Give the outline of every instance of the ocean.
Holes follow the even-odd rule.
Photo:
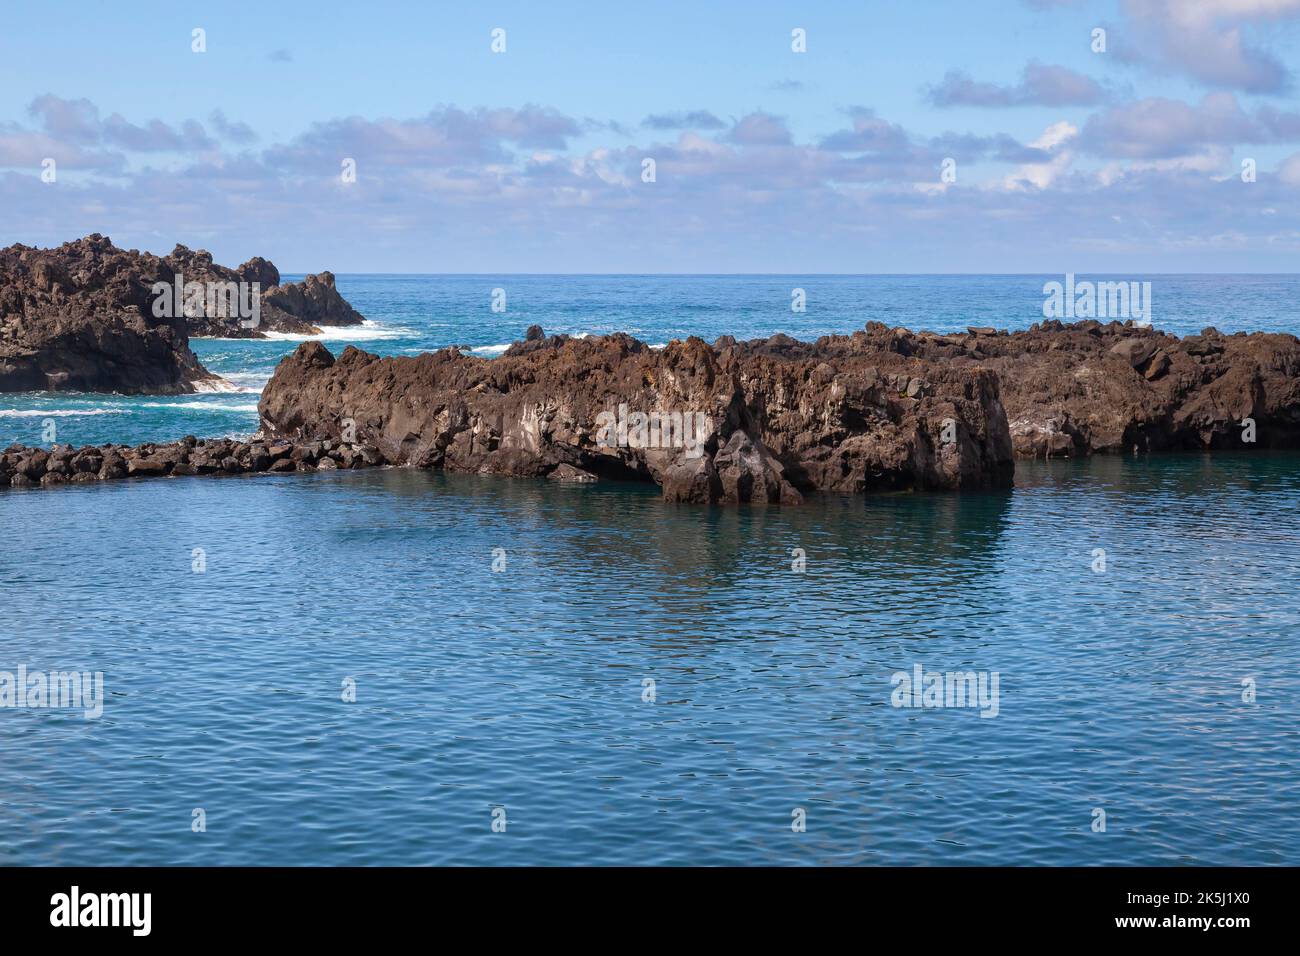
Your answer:
[[[370,321],[364,328],[327,330],[322,340],[337,355],[348,343],[378,354],[414,355],[452,345],[467,345],[484,358],[499,355],[531,325],[540,324],[548,334],[589,335],[624,331],[654,346],[695,334],[710,342],[726,333],[742,340],[784,333],[808,341],[824,334],[848,334],[871,321],[918,330],[961,331],[972,325],[1021,330],[1043,319],[1044,284],[1065,276],[741,276],[339,275],[338,290]],[[0,394],[0,448],[12,442],[49,445],[47,421],[53,421],[57,441],[75,443],[170,441],[190,433],[199,437],[247,436],[258,428],[257,399],[279,360],[304,339],[300,336],[274,334],[270,340],[192,340],[192,348],[208,369],[224,377],[237,391],[168,397],[130,397],[67,393]],[[1300,331],[1300,275],[1089,276],[1089,280],[1151,281],[1152,325],[1181,336],[1211,325],[1223,331]],[[792,312],[793,291],[803,289],[805,312]],[[504,290],[504,312],[493,312],[494,289]]]
[[[103,673],[102,715],[67,709],[0,707],[0,864],[887,864],[1300,864],[1289,835],[1300,821],[1300,594],[1300,454],[1263,453],[1019,462],[1012,491],[818,498],[799,508],[665,505],[653,486],[545,482],[392,470],[116,482],[0,494],[0,578],[8,625],[0,634],[0,671]],[[402,355],[459,343],[493,356],[531,324],[571,335],[625,330],[654,345],[677,337],[847,334],[870,319],[917,329],[1023,328],[1041,319],[1043,277],[339,276],[339,288],[371,324],[326,335],[327,344]],[[57,394],[0,396],[0,440],[38,444],[47,418],[65,442],[138,441],[252,432],[259,389],[296,339],[194,342],[201,361],[244,391],[164,398]],[[1300,276],[1141,276],[1153,282],[1153,325],[1182,334],[1202,329],[1300,331]],[[992,698],[934,706],[900,691],[915,673],[977,675]],[[806,290],[807,313],[790,312],[791,289]],[[506,290],[506,312],[490,311],[494,288]]]

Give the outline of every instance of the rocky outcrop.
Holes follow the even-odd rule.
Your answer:
[[[603,478],[656,481],[670,502],[796,502],[817,491],[861,493],[879,490],[998,488],[1011,484],[1014,455],[1081,455],[1097,452],[1300,447],[1300,341],[1291,335],[1203,333],[1181,339],[1145,328],[1085,321],[1071,326],[1048,323],[1014,335],[982,328],[955,335],[912,333],[871,322],[863,331],[804,344],[782,335],[742,344],[725,335],[710,346],[695,337],[657,350],[623,334],[577,340],[533,330],[497,360],[480,359],[454,347],[412,358],[383,358],[348,347],[337,359],[319,342],[307,342],[282,361],[259,404],[263,432],[252,441],[186,439],[166,445],[36,449],[15,446],[0,455],[0,486],[28,487],[131,477],[329,470],[389,464],[586,483]]]
[[[1074,456],[1111,452],[1300,447],[1300,340],[1289,334],[1251,333],[1222,334],[1212,328],[1184,338],[1129,324],[1087,320],[1068,325],[1052,320],[1012,334],[981,328],[955,335],[896,333],[875,329],[876,340],[899,334],[899,347],[924,362],[941,363],[956,369],[979,367],[997,372],[1016,455],[1037,457]]]
[[[578,340],[534,331],[496,360],[477,358],[453,348],[412,358],[381,358],[350,347],[337,359],[318,342],[305,343],[281,363],[259,404],[264,436],[277,439],[359,442],[375,447],[388,462],[474,473],[573,479],[575,472],[607,478],[655,481],[670,501],[796,502],[815,491],[857,493],[889,489],[956,489],[1004,487],[1012,482],[1012,449],[994,373],[925,362],[874,341],[865,331],[801,344],[784,336],[742,344],[724,336],[711,346],[696,337],[655,350],[624,334]]]
[[[263,318],[270,320],[273,329],[287,331],[290,320],[301,324],[312,330],[306,334],[318,333],[321,327],[342,327],[360,325],[365,318],[351,306],[336,289],[334,275],[329,271],[307,276],[303,282],[275,286],[263,295]]]
[[[726,335],[710,346],[695,338],[655,351],[623,334],[577,341],[533,330],[497,360],[477,359],[455,348],[416,358],[385,358],[348,348],[338,360],[319,344],[306,344],[283,362],[264,393],[260,409],[266,433],[297,438],[362,436],[394,463],[496,474],[547,476],[573,481],[573,474],[654,480],[670,501],[796,501],[813,491],[860,492],[901,488],[967,489],[1008,485],[1013,456],[1069,456],[1116,452],[1300,447],[1300,340],[1288,334],[1222,334],[1211,328],[1183,339],[1148,328],[1089,320],[1070,325],[1050,321],[1014,334],[976,327],[963,334],[915,333],[870,322],[862,332],[802,343],[781,335],[740,344]],[[691,413],[708,423],[698,447],[662,439],[689,427]]]
[[[63,389],[133,393],[184,393],[220,380],[203,369],[188,345],[189,336],[264,337],[267,331],[315,334],[324,326],[360,324],[364,319],[338,293],[332,273],[309,276],[301,283],[282,284],[278,270],[267,260],[255,257],[234,270],[213,263],[211,254],[178,245],[167,258],[120,248],[98,234],[50,250],[17,245],[0,250],[0,391]],[[197,282],[199,295],[187,296],[184,288]]]
[[[196,337],[242,338],[265,338],[267,331],[306,335],[319,334],[323,327],[341,327],[359,325],[365,320],[337,291],[334,274],[327,272],[307,276],[302,282],[282,284],[279,270],[268,260],[257,256],[234,269],[215,264],[210,253],[204,250],[193,250],[178,244],[170,255],[161,259],[138,253],[137,269],[155,276],[152,281],[173,282],[178,274],[185,284],[198,283],[210,287],[232,283],[256,284],[259,295],[256,323],[249,308],[230,309],[220,300],[189,300],[181,303],[190,335]],[[251,289],[246,298],[251,301]]]
[[[151,285],[158,272],[139,268],[139,254],[119,251],[107,239],[96,235],[47,251],[18,245],[0,250],[0,392],[61,389],[131,393],[186,393],[217,378],[205,371],[189,347],[184,318],[155,318],[150,311]]]

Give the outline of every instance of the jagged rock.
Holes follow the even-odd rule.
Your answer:
[[[1212,328],[1182,339],[1153,329],[1087,319],[1069,326],[1052,319],[1023,332],[980,338],[977,353],[957,337],[914,336],[915,357],[957,368],[983,367],[997,372],[1016,455],[1037,457],[1112,452],[1243,448],[1241,421],[1248,416],[1256,421],[1256,447],[1300,447],[1300,341],[1293,335],[1269,333],[1222,335]],[[883,341],[886,331],[869,325],[868,336]]]
[[[279,285],[281,280],[279,270],[269,261],[261,257],[254,257],[235,269],[239,276],[245,281],[259,283],[262,289],[269,289]]]
[[[1144,373],[1144,377],[1148,380],[1154,380],[1166,373],[1171,366],[1172,362],[1168,354],[1163,349],[1159,349],[1154,354]]]
[[[735,431],[714,457],[712,464],[720,491],[720,499],[725,501],[798,502],[799,496],[786,479],[784,467],[770,452],[744,431]],[[680,500],[695,500],[680,494],[677,490],[665,487],[665,495]]]
[[[154,476],[166,474],[169,469],[165,461],[154,458],[131,458],[127,464],[127,471],[129,476]]]
[[[364,317],[351,306],[336,289],[334,275],[328,271],[308,276],[302,282],[273,287],[262,294],[262,327],[277,331],[319,331],[319,327],[338,327],[358,325],[364,322]]]
[[[1131,367],[1138,370],[1142,369],[1159,349],[1158,344],[1149,337],[1125,337],[1109,349],[1110,353],[1128,362]]]
[[[119,455],[106,453],[100,470],[98,474],[101,479],[115,479],[125,477],[129,471],[126,461]]]
[[[192,250],[179,243],[170,255],[157,261],[158,281],[171,282],[178,273],[186,283],[257,283],[260,298],[256,327],[250,317],[226,314],[220,307],[212,308],[205,302],[196,308],[186,308],[186,318],[189,334],[194,337],[265,338],[266,331],[309,335],[320,333],[321,327],[359,325],[365,318],[349,305],[337,291],[333,274],[326,272],[308,276],[301,282],[282,285],[279,270],[266,259],[256,256],[234,270],[214,263],[211,254],[204,250]],[[149,269],[152,257],[142,256],[141,268]]]
[[[166,258],[117,247],[106,237],[95,234],[50,250],[17,245],[0,250],[0,391],[55,390],[113,391],[125,393],[173,394],[220,386],[220,379],[205,370],[189,347],[189,336],[264,337],[267,330],[313,335],[323,326],[359,324],[365,320],[340,296],[331,272],[310,276],[300,283],[281,285],[277,268],[265,259],[253,258],[235,270],[214,264],[209,253],[179,245]],[[158,282],[174,289],[180,283],[219,284],[238,293],[238,283],[259,283],[260,295],[256,328],[250,315],[230,314],[229,299],[192,302],[156,291]],[[250,303],[254,292],[245,288]]]
[[[861,332],[804,343],[782,336],[742,343],[724,335],[712,348],[694,337],[656,351],[624,334],[578,340],[557,336],[514,344],[501,359],[484,360],[449,349],[415,358],[381,358],[348,347],[337,360],[320,342],[306,342],[280,364],[260,403],[264,434],[251,442],[187,437],[175,443],[38,448],[12,445],[0,453],[0,487],[27,488],[143,476],[301,471],[397,464],[481,473],[586,480],[594,477],[658,481],[668,501],[796,502],[812,491],[865,492],[879,489],[1004,487],[1011,482],[1013,446],[1017,454],[1066,455],[1105,451],[1300,447],[1300,341],[1289,335],[1204,332],[1183,339],[1141,328],[1089,320],[1070,326],[1052,320],[1020,333],[979,336],[916,334],[870,322]],[[1255,420],[1255,446],[1241,443],[1243,418]],[[64,278],[52,267],[41,280],[57,289]]]
[[[218,380],[203,368],[189,347],[184,318],[154,318],[150,308],[155,270],[140,268],[141,254],[119,250],[102,236],[93,235],[49,251],[17,245],[0,250],[0,392],[62,389],[132,393],[172,394],[192,391],[201,383]]]
[[[784,335],[716,350],[695,337],[657,351],[623,334],[577,340],[559,336],[516,343],[500,359],[488,360],[447,350],[412,358],[382,358],[348,347],[337,360],[319,342],[306,343],[282,362],[263,394],[260,410],[265,435],[294,440],[306,456],[312,440],[339,439],[343,420],[353,421],[359,443],[374,446],[387,462],[487,474],[543,476],[564,465],[605,478],[655,480],[669,500],[795,502],[811,491],[861,492],[874,489],[1004,487],[1012,480],[1011,444],[994,374],[978,369],[957,370],[908,358],[894,347],[878,349],[858,334],[802,343]]]

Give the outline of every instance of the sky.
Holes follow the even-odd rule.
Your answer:
[[[464,273],[1008,273],[1295,272],[1300,261],[1300,0],[1062,0],[608,3],[273,2],[45,2],[7,5],[0,40],[0,243],[50,246],[98,231],[122,246],[164,254],[180,242],[232,265],[261,254],[286,271]]]

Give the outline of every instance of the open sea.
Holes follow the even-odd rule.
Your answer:
[[[103,715],[89,720],[78,710],[0,707],[0,864],[213,864],[1300,864],[1300,469],[1300,454],[1255,453],[1017,462],[1016,487],[1004,493],[825,496],[798,508],[665,505],[652,485],[586,486],[398,470],[132,481],[0,493],[0,670],[103,672]],[[678,337],[847,334],[871,319],[915,329],[1023,328],[1040,319],[1046,276],[341,276],[338,287],[370,323],[324,336],[328,345],[407,355],[458,343],[492,357],[536,322],[552,333],[628,332],[656,346]],[[0,395],[0,443],[40,444],[49,419],[60,442],[140,441],[252,433],[259,391],[297,337],[193,342],[196,353],[239,390],[174,398],[71,394]],[[1154,326],[1171,331],[1300,331],[1300,276],[1151,276]],[[895,707],[897,675],[972,671],[998,680],[993,707]],[[792,289],[806,290],[807,312],[790,312]],[[495,288],[505,289],[506,312],[490,311]]]

